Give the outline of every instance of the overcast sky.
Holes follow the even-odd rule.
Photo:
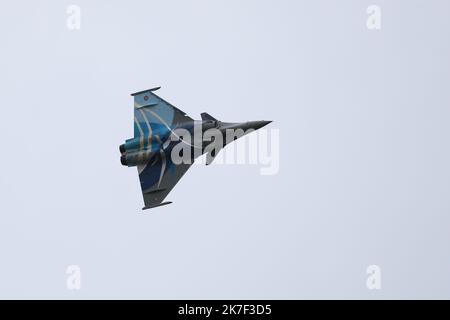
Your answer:
[[[2,151],[0,161],[0,298],[363,298],[450,298],[450,154],[449,149],[450,125],[450,26],[448,1],[294,1],[182,0],[174,1],[11,1],[0,10],[0,135]],[[204,111],[223,121],[274,120],[266,129],[279,129],[279,173],[263,176],[259,165],[193,166],[166,199],[174,204],[141,212],[143,203],[136,169],[120,166],[118,146],[133,135],[133,101],[129,93],[161,85],[160,95],[197,120]],[[369,265],[377,265],[381,273],[381,290],[371,290],[366,286]],[[80,290],[69,290],[67,268],[75,264],[81,272]],[[66,10],[72,3],[81,10],[80,29],[75,29]],[[381,16],[365,12],[372,3],[379,6]]]

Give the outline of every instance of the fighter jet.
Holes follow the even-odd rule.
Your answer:
[[[169,193],[191,166],[195,159],[206,153],[206,164],[210,164],[224,146],[242,136],[267,125],[272,121],[256,121],[237,123],[223,122],[219,121],[207,113],[201,113],[201,120],[193,120],[182,111],[154,93],[159,87],[130,94],[134,97],[134,137],[126,140],[119,148],[121,155],[120,160],[122,165],[130,167],[137,166],[141,188],[145,205],[143,210],[169,204],[172,202],[163,202]]]

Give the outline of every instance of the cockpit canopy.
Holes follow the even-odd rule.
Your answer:
[[[220,123],[219,121],[215,120],[206,120],[202,121],[202,128],[203,130],[207,130],[213,128],[218,128]]]

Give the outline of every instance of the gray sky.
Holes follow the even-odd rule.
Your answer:
[[[449,140],[450,26],[448,1],[255,1],[59,1],[47,1],[12,1],[0,11],[0,104],[2,155],[0,159],[0,253],[0,298],[450,298],[450,217],[450,164]],[[132,136],[132,92],[161,85],[160,95],[196,119],[204,111],[224,121],[275,120],[269,127],[280,131],[280,169],[278,175],[262,176],[258,165],[193,166],[168,197],[174,204],[143,213],[137,170],[120,166],[118,145]],[[81,7],[81,30],[68,30],[66,9],[71,3]],[[381,8],[381,30],[368,30],[366,7],[374,4]],[[68,290],[66,267],[77,264],[81,269],[81,290]],[[382,290],[369,290],[366,285],[368,265],[380,266]]]

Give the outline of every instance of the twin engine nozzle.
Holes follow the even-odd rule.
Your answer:
[[[121,155],[120,160],[122,165],[130,167],[135,166],[146,163],[153,157],[155,153],[151,152],[150,150],[136,151],[127,152],[123,143],[119,148]]]

